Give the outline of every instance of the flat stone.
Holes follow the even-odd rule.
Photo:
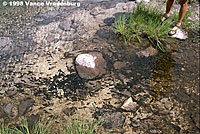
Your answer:
[[[136,110],[138,106],[138,105],[135,101],[134,103],[131,96],[129,99],[127,99],[121,107],[123,109],[127,111],[136,111]]]
[[[104,39],[109,39],[111,34],[110,33],[109,31],[103,29],[99,29],[101,30],[98,30],[96,34],[101,38]]]
[[[21,116],[25,114],[26,114],[27,110],[32,106],[33,106],[34,102],[34,100],[30,98],[25,98],[27,99],[22,100],[19,105],[18,108],[18,115]]]
[[[115,112],[111,114],[108,114],[104,115],[103,119],[104,117],[104,121],[103,126],[105,129],[109,129],[122,128],[125,121],[125,117],[126,118],[121,112]]]
[[[146,57],[153,56],[157,54],[158,53],[157,49],[156,49],[151,46],[142,51],[135,53],[138,55],[136,56],[142,57],[140,56]]]
[[[13,106],[11,103],[8,103],[4,108],[4,112],[9,115],[11,114]]]
[[[76,68],[77,71],[80,77],[84,79],[93,79],[101,77],[102,75],[106,73],[107,64],[101,53],[97,52],[89,52],[91,53],[82,54],[78,55],[75,60]]]

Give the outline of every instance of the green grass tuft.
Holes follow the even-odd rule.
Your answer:
[[[36,123],[34,125],[32,129],[29,128],[28,121],[25,119],[24,118],[18,127],[13,127],[5,126],[3,122],[3,124],[1,124],[1,131],[0,131],[1,133],[0,134],[50,134],[51,130],[50,124],[48,123],[46,122],[48,121],[39,121]]]
[[[98,126],[103,122],[101,121],[95,122],[89,121],[89,122],[85,119],[81,119],[79,116],[78,118],[72,119],[64,129],[63,132],[63,134],[93,134],[97,133],[95,131]]]
[[[81,119],[81,117],[80,117],[73,119],[69,120],[69,123],[64,127],[65,126],[60,126],[60,128],[56,128],[57,132],[55,132],[54,127],[52,122],[48,120],[46,121],[42,120],[42,121],[40,120],[36,123],[33,126],[31,130],[28,123],[29,122],[25,119],[24,118],[18,127],[12,127],[4,125],[4,123],[1,124],[0,129],[0,134],[56,134],[54,133],[59,134],[96,134],[98,133],[97,130],[100,125],[103,122],[101,121],[94,122],[92,121],[88,121],[85,119]]]
[[[169,19],[163,22],[161,22],[162,13],[158,8],[154,8],[150,5],[144,5],[143,3],[139,3],[141,4],[138,4],[136,9],[133,9],[133,11],[129,16],[129,18],[125,19],[125,16],[116,18],[115,24],[114,26],[115,32],[120,34],[123,38],[125,40],[125,44],[127,44],[127,41],[131,41],[131,39],[136,38],[141,44],[141,38],[144,36],[146,36],[149,40],[152,43],[159,49],[162,51],[164,51],[164,43],[168,37],[168,33],[172,24],[172,20]]]

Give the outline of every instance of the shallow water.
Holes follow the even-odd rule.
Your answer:
[[[118,94],[111,93],[118,98],[122,103],[126,99],[121,99],[125,96],[142,96],[136,101],[140,106],[149,109],[144,103],[146,102],[146,98],[150,98],[149,102],[152,104],[148,107],[154,106],[153,102],[158,103],[162,101],[162,99],[171,98],[177,100],[174,107],[182,109],[185,108],[182,112],[187,115],[187,121],[194,121],[195,117],[191,108],[197,107],[198,102],[197,98],[199,94],[199,47],[198,43],[189,39],[185,41],[174,40],[168,43],[169,48],[170,46],[169,52],[164,53],[160,52],[152,56],[138,56],[137,52],[143,51],[149,44],[146,40],[142,46],[142,47],[135,46],[131,47],[121,47],[122,42],[116,39],[116,36],[108,30],[99,30],[92,41],[97,41],[97,45],[103,45],[95,47],[103,52],[108,63],[108,74],[100,80],[97,80],[97,85],[90,83],[90,88],[87,87],[88,81],[79,78],[73,67],[69,68],[71,74],[66,74],[60,70],[53,78],[40,78],[36,80],[33,76],[33,72],[22,72],[25,67],[35,65],[32,63],[28,63],[25,59],[23,60],[24,55],[35,52],[41,44],[38,44],[33,41],[34,33],[38,30],[34,27],[47,25],[54,21],[47,17],[46,21],[41,19],[38,14],[41,10],[32,8],[27,9],[22,7],[18,8],[12,8],[7,10],[1,6],[0,19],[0,36],[7,37],[14,43],[8,45],[10,49],[7,49],[0,53],[0,61],[1,71],[0,82],[0,91],[3,87],[6,91],[9,88],[13,87],[12,83],[16,82],[15,77],[19,75],[19,78],[26,76],[22,81],[29,82],[29,85],[17,84],[17,92],[25,96],[36,97],[36,101],[45,100],[45,106],[49,106],[52,102],[47,102],[55,97],[59,98],[60,102],[64,98],[58,95],[58,89],[64,89],[64,97],[76,102],[81,100],[84,102],[87,96],[92,96],[101,91],[103,87],[108,90],[109,82],[112,82],[111,85]],[[78,46],[74,49],[85,49],[89,48],[90,40],[84,40],[86,41],[72,44]],[[114,66],[115,61],[127,65],[117,70]],[[72,59],[76,56],[67,51],[67,56],[63,56],[64,59]],[[16,65],[20,65],[19,72],[25,73],[23,75],[13,71]],[[166,118],[169,122],[165,122],[165,125],[171,123],[171,119],[169,115]],[[154,111],[156,113],[163,112],[159,108]],[[165,114],[158,114],[160,117],[165,119]],[[41,51],[36,59],[41,55],[46,56]],[[0,93],[4,98],[7,97],[4,93]],[[191,34],[190,37],[195,37],[197,34]],[[41,96],[46,96],[41,99],[37,99]],[[20,97],[15,97],[15,99],[22,99]],[[112,23],[112,18],[108,23]],[[147,112],[147,113],[151,113],[151,109]],[[87,45],[83,47],[84,42]],[[49,52],[49,57],[51,57],[51,53]],[[40,24],[35,20],[39,20]],[[123,93],[127,90],[127,94]],[[31,85],[33,83],[37,86]],[[139,95],[143,93],[146,95]],[[46,86],[43,88],[39,87]],[[192,127],[195,126],[193,123]],[[108,99],[113,99],[113,97]]]

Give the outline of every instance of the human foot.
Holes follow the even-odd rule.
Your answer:
[[[176,34],[180,28],[179,26],[174,26],[169,33],[170,36],[172,36]]]
[[[169,18],[169,14],[167,14],[163,15],[163,17],[161,19],[162,23],[163,22]]]

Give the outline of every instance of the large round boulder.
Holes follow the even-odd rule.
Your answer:
[[[80,77],[84,79],[93,79],[101,77],[102,75],[106,73],[106,70],[107,64],[105,60],[100,52],[88,52],[90,53],[81,54],[76,57],[75,62],[77,71]]]

